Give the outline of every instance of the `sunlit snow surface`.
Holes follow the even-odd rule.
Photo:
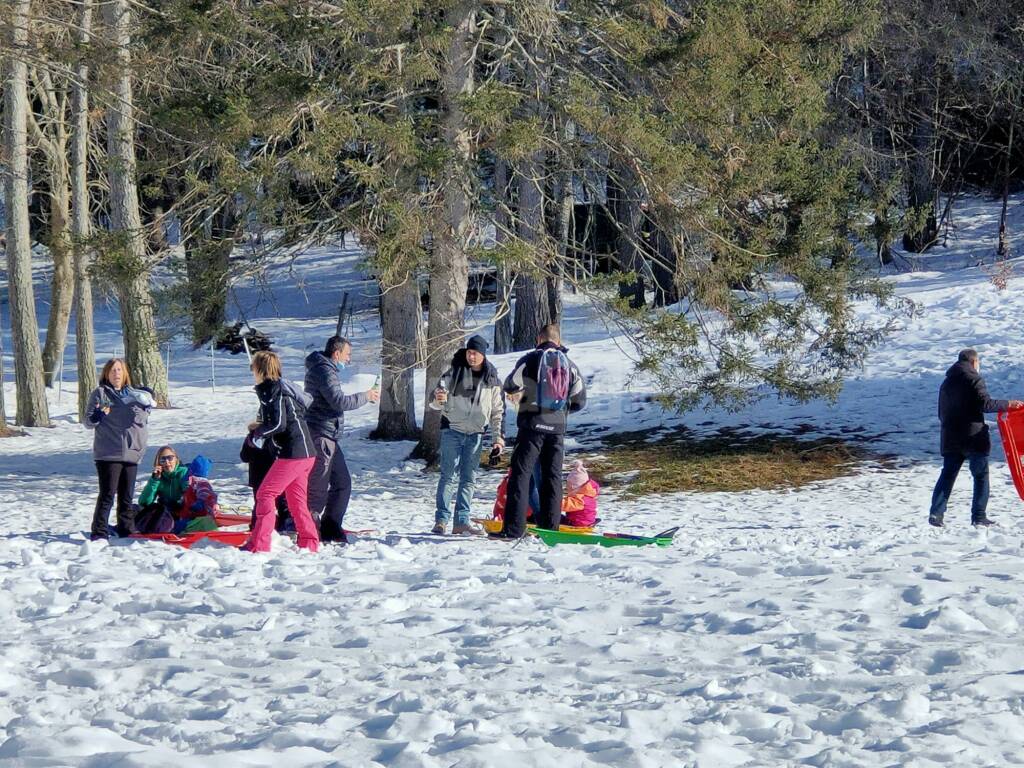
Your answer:
[[[375,410],[351,412],[345,447],[356,485],[348,527],[376,529],[353,546],[309,556],[279,537],[268,557],[210,545],[188,551],[160,544],[85,541],[95,492],[90,434],[75,422],[73,385],[50,395],[56,426],[0,445],[0,765],[173,766],[747,766],[1009,765],[1023,762],[1024,654],[1019,631],[1024,615],[1021,509],[996,440],[990,513],[1001,526],[979,533],[968,526],[970,481],[963,475],[941,532],[925,525],[928,498],[938,471],[935,394],[959,346],[977,345],[993,396],[1024,397],[1020,319],[1024,312],[1024,282],[1014,277],[1000,294],[976,262],[990,259],[998,206],[972,202],[957,218],[962,238],[890,280],[921,308],[851,381],[837,405],[766,402],[737,414],[699,411],[679,420],[646,403],[646,385],[631,384],[622,354],[582,302],[572,302],[564,333],[591,385],[592,407],[574,421],[574,440],[587,444],[600,429],[635,430],[663,423],[864,435],[875,449],[898,456],[895,465],[797,491],[689,494],[627,502],[602,497],[600,511],[606,529],[648,533],[681,525],[672,548],[610,549],[402,538],[430,528],[435,478],[404,459],[411,445],[369,442]],[[211,388],[209,351],[172,348],[172,409],[152,415],[148,464],[157,445],[170,441],[186,458],[200,451],[215,461],[214,480],[225,503],[249,503],[237,449],[256,404],[243,357],[216,354],[216,392]],[[323,249],[270,273],[274,302],[254,286],[240,286],[236,299],[255,325],[278,340],[288,376],[301,380],[301,356],[331,332],[342,289],[359,290],[353,250]],[[365,310],[355,316],[353,385],[370,386],[380,345],[376,315]],[[119,346],[115,307],[100,308],[99,350],[103,358]],[[488,512],[499,476],[485,472],[478,482],[478,511]],[[481,307],[471,322],[486,323],[490,308]],[[14,410],[8,357],[7,404]],[[495,359],[503,373],[514,358]]]

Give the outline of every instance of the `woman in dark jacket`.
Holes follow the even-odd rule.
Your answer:
[[[99,386],[91,394],[87,405],[85,427],[94,430],[93,454],[98,473],[99,489],[91,530],[92,540],[109,538],[109,514],[116,492],[117,502],[117,534],[129,535],[136,532],[131,508],[138,463],[146,449],[148,414],[155,403],[150,389],[132,388],[128,369],[123,359],[115,358],[108,361],[102,369]]]
[[[271,352],[258,352],[253,357],[251,366],[260,403],[259,423],[250,426],[253,442],[258,448],[268,443],[277,457],[256,492],[256,521],[245,549],[255,552],[269,552],[275,520],[275,498],[284,493],[298,533],[297,546],[316,552],[319,546],[319,535],[309,512],[306,499],[309,474],[315,460],[313,446],[305,421],[305,412],[309,399],[289,382],[282,379],[280,361],[277,355]]]

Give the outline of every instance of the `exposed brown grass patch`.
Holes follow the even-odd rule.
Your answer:
[[[837,438],[803,440],[783,435],[748,435],[723,431],[712,437],[697,437],[683,430],[672,430],[653,435],[649,432],[609,434],[602,449],[573,456],[583,459],[591,474],[600,482],[618,490],[627,498],[684,491],[719,491],[734,492],[757,489],[791,488],[853,474],[869,462],[886,462],[885,458],[858,446]]]

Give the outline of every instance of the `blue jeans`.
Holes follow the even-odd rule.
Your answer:
[[[989,495],[989,474],[987,454],[971,452],[966,454],[956,453],[943,454],[943,470],[934,488],[929,516],[943,519],[948,501],[956,479],[966,458],[974,480],[972,510],[972,522],[985,516]]]
[[[480,453],[483,437],[482,433],[464,434],[452,429],[443,429],[440,437],[441,472],[436,495],[435,522],[446,524],[451,517],[450,506],[457,479],[457,492],[455,510],[455,525],[468,525],[470,518],[470,507],[475,481],[475,474],[480,461]]]

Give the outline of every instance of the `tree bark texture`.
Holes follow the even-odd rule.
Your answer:
[[[4,88],[4,104],[3,127],[4,202],[7,220],[6,250],[16,392],[16,423],[27,426],[48,426],[49,422],[32,282],[28,190],[27,122],[28,117],[27,66],[24,57],[27,47],[30,0],[12,0],[7,3],[9,26],[7,77]]]
[[[442,180],[442,220],[434,236],[434,247],[431,261],[427,337],[426,386],[427,398],[462,342],[465,305],[469,270],[468,246],[472,233],[473,219],[471,205],[474,145],[460,102],[462,97],[472,92],[474,85],[474,57],[473,34],[475,26],[474,3],[463,2],[456,5],[448,13],[449,26],[453,31],[448,47],[442,79],[444,114],[442,121],[443,136],[450,153]],[[440,412],[425,406],[421,439],[413,454],[433,465],[439,456]]]
[[[104,18],[114,37],[117,68],[113,97],[108,113],[107,140],[109,161],[110,212],[113,229],[123,234],[123,264],[117,280],[117,285],[126,357],[132,380],[153,390],[158,404],[166,405],[168,400],[167,375],[160,353],[149,281],[149,268],[146,262],[146,243],[139,210],[134,143],[134,117],[130,51],[132,20],[128,0],[109,0],[103,4]]]
[[[937,193],[934,174],[935,128],[931,115],[934,108],[933,99],[927,91],[923,91],[918,98],[918,110],[911,140],[911,148],[906,170],[908,206],[912,214],[911,225],[903,235],[903,246],[908,251],[918,253],[926,250],[936,242],[938,234],[937,211]]]
[[[83,421],[89,395],[97,386],[93,317],[92,290],[89,269],[89,253],[86,243],[91,234],[88,185],[88,91],[89,69],[84,52],[90,41],[92,17],[92,0],[80,0],[78,19],[78,41],[82,47],[83,53],[76,66],[76,76],[72,85],[72,132],[71,145],[72,167],[71,175],[72,195],[72,243],[75,287],[74,296],[79,419]]]
[[[541,270],[546,266],[544,243],[546,238],[543,191],[541,186],[544,170],[543,155],[538,153],[521,163],[517,179],[518,201],[517,224],[517,236],[532,247],[536,272],[518,274],[515,293],[515,314],[513,330],[513,349],[518,351],[534,348],[536,337],[542,327],[551,321],[547,281]]]
[[[508,267],[500,264],[497,268],[496,283],[496,314],[494,322],[494,354],[504,354],[512,351],[512,291],[514,283],[514,275]],[[508,165],[504,160],[497,160],[495,167],[495,193],[496,208],[495,217],[496,243],[499,247],[509,241],[512,227],[508,189],[509,178]]]
[[[416,440],[420,435],[416,420],[414,376],[418,360],[417,355],[422,315],[418,281],[410,275],[402,284],[388,288],[382,286],[381,305],[382,345],[382,386],[377,427],[370,436],[375,439],[388,440]]]
[[[620,298],[628,298],[630,307],[639,308],[645,305],[645,284],[643,274],[643,255],[641,247],[642,238],[643,212],[640,199],[634,190],[631,175],[620,169],[618,181],[609,185],[609,192],[615,195],[612,201],[612,212],[616,223],[618,234],[616,240],[616,256],[619,268],[630,275],[632,279],[620,282],[619,292]]]
[[[66,139],[60,146],[62,151],[59,158],[53,158],[50,163],[49,230],[49,246],[53,264],[53,272],[51,284],[51,302],[45,341],[42,354],[45,384],[50,388],[62,364],[65,349],[74,293],[74,272],[69,227],[71,214],[70,209],[69,170],[66,158]]]

